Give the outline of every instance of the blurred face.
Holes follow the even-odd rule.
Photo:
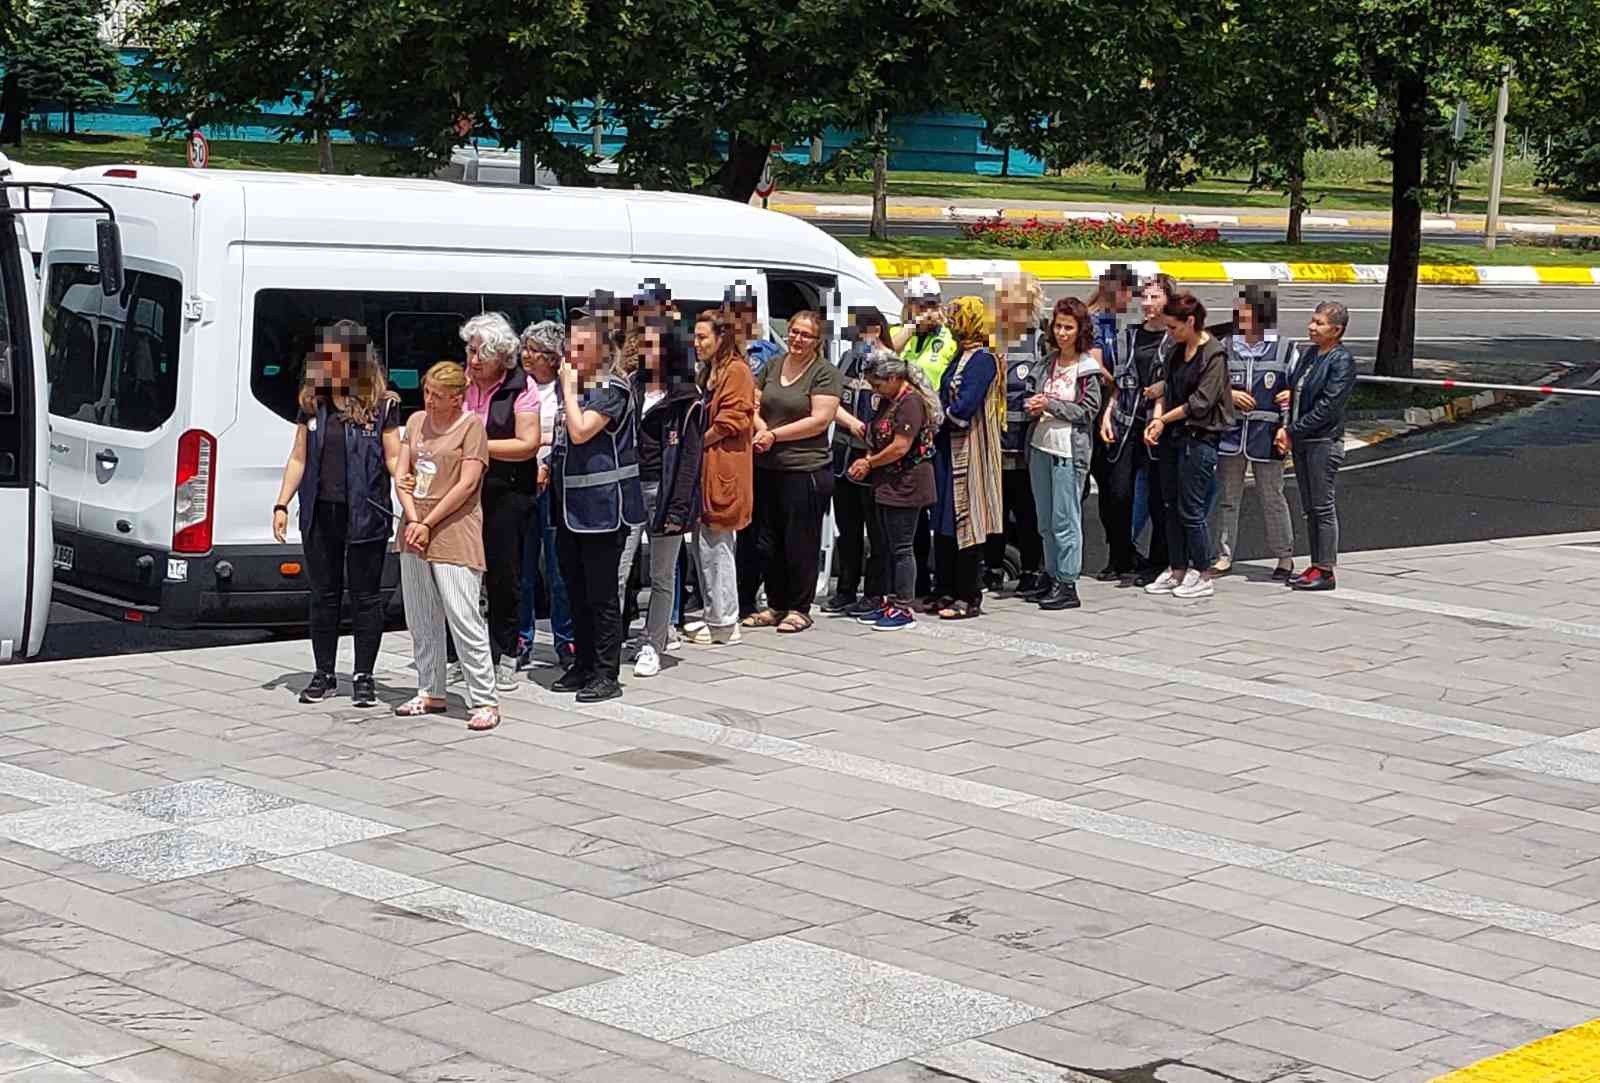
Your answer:
[[[522,364],[525,371],[538,383],[548,383],[556,378],[556,372],[560,359],[558,355],[527,345],[522,351]]]
[[[928,332],[936,326],[936,319],[941,307],[940,302],[929,300],[921,300],[912,302],[911,309],[912,317],[919,332]]]
[[[651,390],[664,390],[667,370],[664,343],[660,330],[650,326],[643,332],[641,360],[646,375],[647,385]]]
[[[1064,312],[1056,317],[1053,324],[1053,333],[1057,347],[1061,352],[1069,354],[1075,350],[1079,332],[1079,325],[1077,319],[1069,313]]]
[[[869,346],[878,344],[882,342],[881,327],[877,324],[870,324],[858,329],[858,341]]]
[[[1133,291],[1128,285],[1119,283],[1113,302],[1114,310],[1119,313],[1125,312],[1130,308],[1133,298]]]
[[[1261,330],[1256,324],[1254,310],[1252,306],[1242,299],[1235,302],[1234,314],[1236,327],[1239,333],[1245,335],[1253,334]]]
[[[600,334],[592,328],[580,326],[569,336],[568,361],[581,377],[592,377],[600,368],[602,355]]]
[[[1308,337],[1321,349],[1326,349],[1337,343],[1342,336],[1343,330],[1329,320],[1327,316],[1319,312],[1314,312],[1308,324]]]
[[[752,304],[746,304],[735,307],[735,318],[741,334],[747,337],[751,335],[757,321],[756,307]]]
[[[323,390],[343,391],[349,389],[354,365],[349,347],[336,340],[325,340],[310,362],[310,374],[315,385]]]
[[[1027,326],[1031,313],[1030,307],[1025,298],[1008,295],[1001,299],[999,307],[999,318],[1009,328],[1015,329]]]
[[[707,321],[700,321],[695,324],[693,338],[694,346],[698,359],[709,364],[716,354],[718,343],[716,334],[712,324]]]
[[[483,356],[481,337],[474,335],[467,344],[467,369],[469,377],[475,383],[482,385],[489,385],[501,379],[504,374],[504,368],[496,358],[492,360]]]
[[[1140,297],[1140,303],[1141,311],[1146,321],[1160,318],[1168,299],[1166,292],[1158,283],[1153,282],[1145,286]]]
[[[793,320],[789,326],[787,334],[788,349],[797,356],[808,357],[816,352],[820,343],[820,329],[815,322],[808,319]]]

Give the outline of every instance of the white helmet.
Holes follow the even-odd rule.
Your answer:
[[[933,301],[937,302],[942,300],[941,288],[936,278],[930,274],[919,274],[910,279],[907,283],[905,291],[905,300],[910,301]]]

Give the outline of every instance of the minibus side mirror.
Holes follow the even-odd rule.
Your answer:
[[[123,254],[120,238],[120,226],[113,220],[101,219],[96,222],[97,257],[100,285],[103,293],[108,296],[115,296],[121,293],[124,279]]]

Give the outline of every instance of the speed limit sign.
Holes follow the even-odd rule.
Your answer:
[[[187,163],[192,168],[202,169],[207,166],[209,159],[209,145],[204,135],[196,129],[190,133],[187,146]]]
[[[775,192],[775,182],[773,174],[773,159],[782,151],[782,144],[773,143],[769,149],[769,154],[762,174],[755,188],[755,193],[765,201]]]

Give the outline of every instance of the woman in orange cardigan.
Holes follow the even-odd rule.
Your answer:
[[[754,431],[755,393],[753,375],[738,345],[733,325],[720,311],[708,310],[698,316],[694,330],[694,345],[702,366],[701,378],[709,393],[704,444],[705,463],[702,474],[703,514],[697,533],[697,550],[705,621],[685,628],[686,641],[699,644],[737,643],[740,639],[735,544],[737,532],[750,526],[753,510],[752,436]]]

